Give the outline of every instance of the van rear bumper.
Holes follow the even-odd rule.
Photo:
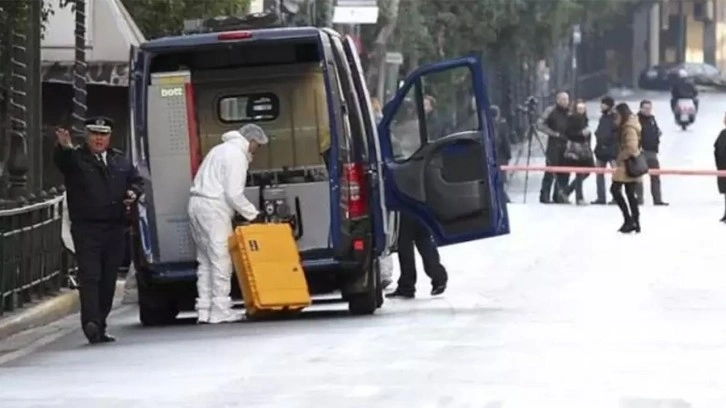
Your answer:
[[[196,263],[190,262],[188,263],[146,265],[140,273],[144,274],[145,281],[154,284],[170,284],[190,282],[196,282]],[[358,262],[352,261],[341,261],[330,258],[324,259],[303,259],[302,264],[304,270],[309,279],[319,273],[330,273],[335,271],[352,275],[359,271],[361,266]]]

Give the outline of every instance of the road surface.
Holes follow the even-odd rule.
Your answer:
[[[211,408],[216,407],[475,407],[498,408],[533,407],[709,408],[726,406],[726,280],[722,254],[726,225],[718,223],[724,209],[713,178],[669,177],[663,180],[664,196],[671,206],[657,209],[648,203],[642,210],[643,234],[624,236],[615,232],[622,222],[616,207],[545,206],[536,203],[537,193],[531,193],[528,205],[511,205],[512,235],[445,248],[441,254],[452,278],[444,298],[430,299],[427,279],[420,279],[417,300],[388,301],[377,316],[355,318],[347,316],[342,305],[310,312],[298,321],[195,326],[192,317],[173,327],[141,329],[133,307],[122,308],[111,318],[119,343],[87,347],[73,317],[50,328],[47,344],[26,350],[0,366],[0,408],[91,407]],[[664,131],[662,157],[663,167],[712,168],[712,143],[720,130],[726,99],[719,95],[703,95],[702,112],[692,130],[680,132],[667,114],[668,98],[659,94],[654,102]],[[594,198],[594,179],[587,180],[588,199]]]

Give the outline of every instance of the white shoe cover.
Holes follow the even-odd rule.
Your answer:
[[[236,322],[242,320],[245,312],[232,309],[232,303],[230,297],[224,298],[213,298],[211,312],[209,318],[209,323],[215,324],[219,323]]]

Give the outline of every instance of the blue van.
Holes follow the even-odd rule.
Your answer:
[[[483,70],[478,57],[463,57],[420,67],[404,80],[395,97],[384,106],[382,120],[376,125],[362,66],[353,40],[327,28],[297,27],[223,31],[156,39],[131,50],[130,99],[132,127],[129,153],[147,182],[132,231],[132,259],[136,266],[139,292],[140,319],[144,326],[171,323],[181,311],[192,310],[196,292],[195,253],[188,226],[187,205],[192,178],[205,153],[219,141],[221,134],[250,122],[262,126],[270,137],[270,143],[258,150],[250,167],[246,195],[263,209],[280,201],[280,191],[294,213],[297,242],[312,295],[340,294],[352,314],[372,314],[383,302],[378,259],[393,249],[396,235],[396,215],[403,210],[415,214],[429,229],[440,246],[508,234],[509,224],[500,172],[496,166]],[[274,187],[275,198],[266,196],[268,186]]]

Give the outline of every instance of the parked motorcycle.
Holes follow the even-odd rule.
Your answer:
[[[676,124],[680,126],[684,130],[686,130],[688,126],[694,123],[697,110],[693,99],[678,99],[674,112]]]

